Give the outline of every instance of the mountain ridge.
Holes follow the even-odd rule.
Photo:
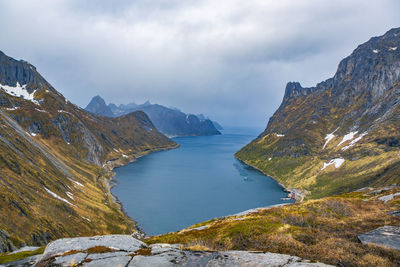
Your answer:
[[[158,130],[164,134],[171,137],[180,136],[216,135],[221,134],[217,128],[223,128],[217,123],[212,121],[201,114],[200,115],[186,114],[175,108],[170,108],[157,104],[152,104],[148,101],[141,105],[139,105],[132,103],[125,105],[121,104],[118,106],[112,103],[106,105],[105,101],[99,96],[94,96],[85,109],[90,112],[103,116],[113,117],[117,117],[131,112],[140,110],[146,113],[150,118]]]
[[[9,240],[17,247],[24,245],[42,245],[57,238],[68,236],[119,233],[132,233],[135,229],[134,222],[122,212],[109,190],[109,180],[112,175],[112,167],[128,163],[138,157],[153,151],[174,148],[177,144],[158,132],[146,114],[140,111],[135,112],[116,118],[107,118],[89,113],[70,102],[47,82],[32,65],[22,60],[18,61],[1,53],[0,58],[0,214],[0,229],[6,238],[0,238],[0,247],[4,250],[10,249]]]
[[[282,103],[269,121],[265,131],[236,154],[238,158],[272,176],[288,187],[298,187],[309,193],[314,197],[320,197],[329,194],[341,193],[368,185],[385,184],[399,181],[394,174],[400,167],[398,157],[399,123],[400,105],[400,27],[389,31],[382,36],[373,38],[357,47],[352,54],[341,61],[334,76],[312,87],[304,88],[297,82],[288,82]]]

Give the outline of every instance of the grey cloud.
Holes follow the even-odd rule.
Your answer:
[[[149,99],[153,102],[177,107],[186,112],[204,113],[225,124],[257,125],[262,128],[280,103],[286,82],[296,80],[309,87],[333,75],[340,60],[349,54],[359,44],[394,27],[400,26],[398,13],[400,6],[397,0],[349,1],[340,0],[332,1],[310,0],[299,1],[215,0],[166,1],[160,0],[126,1],[32,0],[12,1],[0,0],[1,50],[13,57],[27,59],[62,93],[73,102],[84,107],[92,96],[98,94],[115,103],[142,102]]]

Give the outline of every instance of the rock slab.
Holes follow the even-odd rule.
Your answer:
[[[123,235],[110,235],[108,236],[101,236],[77,238],[67,238],[54,241],[48,245],[41,259],[36,266],[102,266],[106,267],[123,266],[145,267],[184,266],[208,266],[212,267],[221,266],[313,266],[329,266],[322,263],[311,263],[310,261],[294,256],[272,253],[241,251],[193,251],[180,249],[178,244],[173,245],[169,244],[154,244],[149,246],[131,236]],[[93,252],[94,247],[110,248],[102,253],[98,251]]]
[[[400,227],[394,226],[383,226],[371,231],[364,234],[359,235],[358,238],[363,244],[372,244],[389,248],[400,250]]]

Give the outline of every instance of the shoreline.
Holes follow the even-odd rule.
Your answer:
[[[117,185],[118,182],[115,178],[116,173],[112,171],[117,168],[125,166],[131,163],[144,156],[157,152],[165,151],[178,148],[180,144],[176,144],[176,145],[158,148],[151,149],[133,154],[112,159],[108,160],[103,164],[102,169],[108,172],[104,175],[105,183],[107,188],[108,194],[111,198],[112,202],[116,204],[121,212],[125,215],[128,220],[133,224],[135,232],[130,234],[140,239],[146,237],[147,235],[141,228],[139,223],[133,218],[129,216],[125,210],[122,202],[111,191],[113,187]],[[238,161],[247,166],[253,169],[258,171],[264,175],[272,179],[281,187],[283,192],[291,193],[297,189],[288,189],[285,185],[281,183],[274,177],[267,174],[260,169],[256,167],[251,165],[235,156],[234,156]],[[300,195],[301,197],[300,201],[296,198],[294,203],[281,203],[276,205],[290,205],[301,201],[305,198],[296,190],[297,195]],[[261,209],[270,208],[270,205],[266,207],[260,207],[255,209]],[[222,218],[234,215],[227,215],[220,218]],[[247,211],[243,211],[239,213],[246,212]],[[272,205],[273,208],[275,205]]]
[[[135,154],[131,154],[126,157],[125,158],[122,154],[120,158],[106,160],[102,167],[102,169],[107,172],[103,176],[107,192],[107,193],[111,198],[111,200],[126,217],[133,224],[135,232],[130,234],[133,235],[137,238],[142,238],[146,236],[146,234],[140,227],[139,223],[127,214],[125,210],[121,201],[111,191],[115,184],[112,184],[113,180],[116,184],[118,181],[114,179],[116,173],[112,171],[117,168],[125,166],[131,163],[144,156],[157,152],[165,151],[173,149],[179,148],[179,144],[175,143],[177,144],[170,146],[151,149],[137,153],[140,155]]]
[[[257,167],[250,164],[234,155],[235,159],[236,159],[243,164],[244,164],[260,172],[264,175],[268,177],[269,177],[275,181],[282,187],[283,191],[288,193],[295,192],[296,194],[296,195],[300,196],[300,201],[297,201],[299,200],[295,198],[295,203],[300,202],[302,202],[304,199],[304,195],[300,193],[298,189],[295,188],[289,189],[283,184],[280,182],[279,182],[277,178],[270,175],[264,172],[264,171]]]

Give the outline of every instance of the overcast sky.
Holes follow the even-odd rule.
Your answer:
[[[118,104],[131,102],[142,103],[147,100],[168,106],[176,107],[187,113],[203,113],[225,125],[243,125],[264,128],[268,119],[280,104],[287,81],[298,81],[304,86],[311,86],[334,75],[339,61],[372,36],[382,35],[391,28],[400,27],[400,1],[396,0],[244,0],[140,0],[135,1],[83,0],[0,0],[0,50],[17,59],[24,59],[35,65],[40,73],[59,91],[74,103],[84,108],[93,95],[101,95],[106,101]]]

